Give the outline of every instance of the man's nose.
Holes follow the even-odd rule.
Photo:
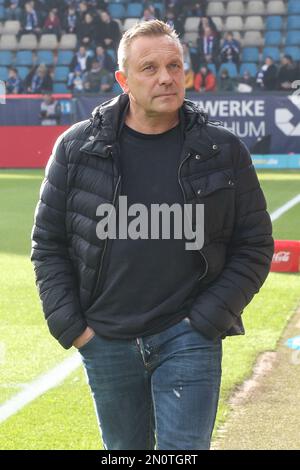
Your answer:
[[[160,71],[159,76],[159,85],[168,84],[172,83],[172,78],[170,74],[166,68],[162,68]]]

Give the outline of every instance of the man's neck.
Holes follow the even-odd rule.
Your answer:
[[[179,123],[179,112],[173,113],[164,114],[156,115],[148,115],[144,113],[136,113],[129,109],[125,122],[127,126],[138,132],[146,134],[159,134],[165,132],[174,127]]]

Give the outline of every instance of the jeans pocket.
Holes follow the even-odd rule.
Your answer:
[[[86,349],[87,348],[93,343],[97,336],[95,333],[93,337],[92,335],[92,338],[87,341],[84,345],[78,348],[77,348],[79,352],[80,352]]]

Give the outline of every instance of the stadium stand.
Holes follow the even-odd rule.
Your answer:
[[[217,77],[225,67],[230,77],[237,80],[247,72],[254,78],[266,66],[265,59],[269,56],[274,60],[278,74],[282,66],[291,71],[290,76],[296,76],[299,71],[300,51],[300,0],[226,0],[194,1],[133,2],[127,0],[45,1],[36,0],[31,2],[18,1],[20,12],[14,16],[8,11],[9,1],[0,0],[0,80],[7,80],[9,67],[15,67],[22,82],[41,64],[45,64],[53,82],[53,91],[58,90],[74,91],[70,83],[83,77],[91,65],[91,61],[84,65],[86,58],[78,57],[80,45],[86,46],[86,55],[91,58],[95,56],[96,45],[101,45],[105,51],[99,57],[99,66],[102,68],[108,54],[115,67],[107,71],[112,75],[117,66],[116,48],[122,33],[138,21],[143,21],[153,18],[159,18],[169,22],[178,32],[181,38],[189,47],[194,73],[198,73],[200,65],[206,65]],[[120,90],[117,84],[113,84],[112,91]],[[238,49],[238,59],[234,54],[234,46]],[[49,20],[49,12],[53,13],[52,20]],[[221,52],[225,47],[225,59]],[[228,33],[232,33],[233,38],[228,38]],[[275,89],[281,89],[278,83]],[[26,92],[26,85],[22,90]],[[91,16],[91,21],[86,17]]]

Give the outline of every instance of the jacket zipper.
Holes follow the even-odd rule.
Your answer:
[[[183,196],[185,205],[186,203],[186,197],[185,192],[180,180],[181,176],[181,169],[183,165],[191,155],[192,154],[188,153],[181,163],[178,170],[178,180]],[[198,281],[202,280],[206,275],[208,271],[208,263],[206,258],[202,251],[199,249],[198,251],[204,260],[205,264],[205,270],[203,274],[198,278]],[[189,220],[191,227],[191,233],[192,231],[192,225],[190,220]]]
[[[108,236],[105,240],[102,254],[100,262],[98,269],[98,274],[97,278],[92,297],[92,301],[94,300],[97,293],[98,287],[99,289],[103,265],[104,257],[107,246],[108,240]],[[115,188],[112,203],[114,207],[117,195],[119,185],[121,180],[121,176],[119,175]]]

